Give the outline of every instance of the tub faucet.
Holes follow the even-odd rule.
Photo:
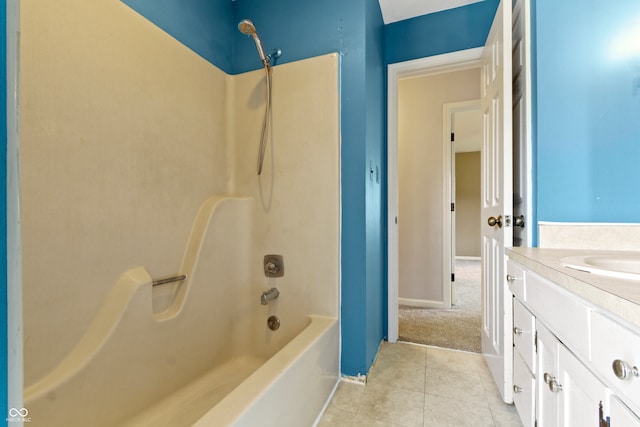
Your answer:
[[[267,305],[270,301],[274,300],[279,297],[279,292],[277,288],[273,287],[267,291],[263,292],[261,296],[261,304],[263,305]]]

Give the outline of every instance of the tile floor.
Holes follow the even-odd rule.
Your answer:
[[[478,354],[403,343],[390,344],[384,341],[366,385],[344,381],[340,382],[334,395],[317,427],[360,426],[364,427],[403,426],[409,427],[446,426],[521,426],[514,407],[503,403],[482,356]]]

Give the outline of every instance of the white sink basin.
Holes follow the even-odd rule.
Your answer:
[[[560,260],[561,265],[566,267],[599,275],[640,281],[640,254],[636,255],[631,254],[627,255],[594,255],[565,257]]]

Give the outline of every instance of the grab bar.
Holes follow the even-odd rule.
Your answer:
[[[153,281],[153,286],[156,286],[175,282],[182,281],[188,278],[188,274],[181,274],[183,275],[179,275],[160,279],[156,280]]]

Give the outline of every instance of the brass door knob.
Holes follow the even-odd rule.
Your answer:
[[[500,228],[502,228],[502,224],[503,224],[501,215],[500,215],[496,218],[492,216],[488,218],[488,225],[492,227],[497,225]]]

